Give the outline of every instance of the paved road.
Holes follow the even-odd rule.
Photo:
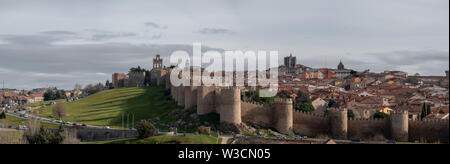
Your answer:
[[[25,113],[27,112],[25,111],[20,111],[22,112],[13,113],[15,112],[10,112],[6,113],[7,115],[20,118],[27,119],[35,119],[39,121],[39,122],[43,122],[53,124],[59,125],[62,123],[58,121],[50,119],[37,116]],[[101,129],[105,127],[89,125],[84,126],[90,128],[97,128]],[[74,126],[72,122],[66,122],[68,123],[64,124],[66,126]],[[81,124],[77,123],[78,126],[81,126]]]

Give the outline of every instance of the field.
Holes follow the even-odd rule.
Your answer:
[[[188,135],[186,136],[157,136],[151,137],[144,139],[123,139],[110,141],[106,141],[87,143],[90,144],[215,144],[220,143],[216,137],[204,135]]]
[[[64,105],[66,109],[66,116],[61,120],[79,123],[84,123],[89,125],[102,126],[106,125],[115,128],[121,128],[127,124],[127,115],[129,119],[128,123],[132,128],[132,124],[144,119],[159,118],[161,122],[172,122],[177,121],[167,113],[180,108],[176,105],[175,101],[170,99],[169,95],[165,95],[165,87],[146,87],[144,88],[126,88],[107,90],[87,97],[78,101],[66,103]],[[48,118],[55,118],[52,113],[52,107],[44,107],[37,111],[40,116]]]
[[[1,129],[0,127],[0,144],[18,144],[22,143],[21,140],[23,135],[23,131],[7,129]]]

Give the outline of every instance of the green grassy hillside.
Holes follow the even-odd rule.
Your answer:
[[[168,95],[165,95],[165,87],[146,87],[144,88],[123,88],[104,91],[90,96],[78,101],[66,103],[64,105],[66,109],[66,116],[62,120],[71,122],[84,123],[90,125],[102,126],[106,125],[114,128],[118,128],[122,127],[122,116],[125,115],[124,124],[126,127],[126,116],[130,114],[130,119],[129,123],[131,128],[131,115],[134,114],[134,123],[136,123],[140,120],[159,117],[161,122],[172,122],[177,121],[168,114],[171,110],[181,109],[176,104],[174,100],[170,99]],[[52,107],[46,107],[38,110],[38,114],[47,118],[55,118],[52,114]]]

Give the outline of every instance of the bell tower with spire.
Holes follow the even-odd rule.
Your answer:
[[[342,60],[340,60],[340,62],[338,66],[338,70],[344,70],[345,68],[345,67],[342,62]]]

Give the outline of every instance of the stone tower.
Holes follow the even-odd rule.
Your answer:
[[[226,87],[228,88],[223,88],[220,90],[220,94],[217,95],[216,99],[220,101],[218,104],[220,104],[220,109],[216,109],[219,111],[217,111],[220,115],[220,122],[231,124],[240,124],[242,123],[241,116],[241,98],[240,89],[236,87]]]
[[[154,60],[153,58],[153,69],[162,69],[163,65],[163,61],[160,56],[159,53]]]
[[[216,112],[215,109],[215,87],[213,86],[201,86],[197,88],[197,113],[198,115],[202,115],[211,113]]]
[[[273,119],[275,127],[279,132],[286,134],[292,134],[293,132],[293,104],[292,99],[288,99],[276,98],[274,101],[275,105],[274,108],[274,114]]]
[[[391,138],[398,141],[407,142],[409,137],[408,136],[408,111],[401,111],[399,112],[392,112],[391,115]]]
[[[184,107],[185,105],[185,89],[184,85],[181,84],[180,86],[176,87],[177,93],[176,91],[177,95],[177,102],[178,106]]]
[[[348,113],[347,109],[331,109],[330,112],[330,117],[331,115],[330,121],[331,133],[333,138],[338,139],[347,139],[348,125],[348,117],[347,113]]]
[[[170,79],[171,69],[168,69],[166,74],[165,74],[163,78],[166,80],[164,80],[165,84],[165,88],[167,89],[171,89],[171,84]]]
[[[186,86],[185,89],[185,109],[189,109],[193,107],[197,106],[197,87],[193,86]]]

